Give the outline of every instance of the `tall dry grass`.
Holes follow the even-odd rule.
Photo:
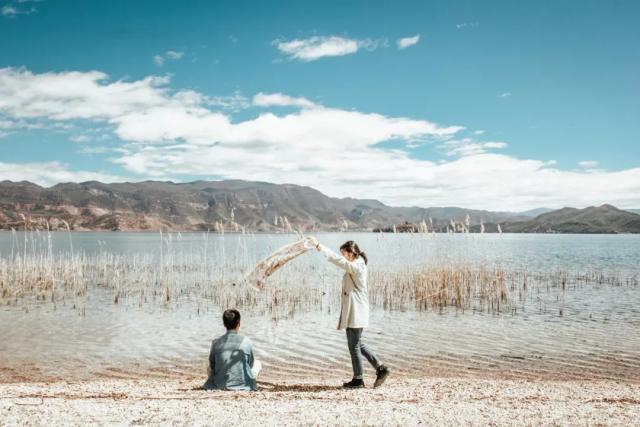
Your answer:
[[[31,231],[20,238],[12,232],[12,248],[9,256],[0,258],[0,300],[6,305],[23,305],[26,311],[31,303],[71,304],[83,315],[86,309],[86,301],[94,289],[103,297],[103,304],[159,304],[169,307],[179,304],[186,299],[195,303],[199,311],[206,306],[235,307],[267,315],[274,319],[290,316],[298,312],[317,311],[332,313],[339,310],[340,290],[336,275],[325,276],[312,264],[291,265],[280,270],[271,278],[263,291],[257,291],[252,284],[243,281],[244,274],[254,266],[256,261],[251,244],[251,235],[244,238],[231,254],[222,243],[214,254],[208,233],[203,233],[199,244],[186,250],[179,244],[183,238],[180,233],[160,233],[159,255],[114,253],[103,248],[91,255],[74,248],[70,233],[68,250],[53,250],[51,232]],[[369,284],[370,301],[373,307],[389,310],[443,310],[447,309],[480,311],[490,313],[516,313],[535,301],[540,294],[572,292],[588,285],[620,286],[624,285],[637,286],[637,278],[593,272],[571,273],[567,271],[545,272],[511,271],[495,267],[446,264],[427,267],[419,266],[400,271],[390,271],[373,267],[370,271]]]

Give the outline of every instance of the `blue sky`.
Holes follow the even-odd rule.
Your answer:
[[[177,181],[232,178],[310,185],[330,195],[376,198],[394,205],[450,205],[493,209],[580,206],[609,202],[625,207],[640,207],[640,2],[562,1],[321,2],[314,5],[307,2],[0,1],[0,13],[0,179],[27,179],[47,186],[61,181],[169,179]]]

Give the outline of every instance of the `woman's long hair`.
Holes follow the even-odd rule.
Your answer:
[[[368,264],[368,259],[365,253],[366,252],[361,251],[357,244],[354,241],[350,240],[346,242],[340,247],[341,252],[343,250],[349,253],[353,254],[357,257],[362,257],[365,262],[365,264]]]

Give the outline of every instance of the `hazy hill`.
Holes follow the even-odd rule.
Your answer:
[[[519,215],[527,217],[534,218],[542,214],[547,213],[552,211],[554,210],[550,208],[546,208],[542,207],[544,208],[538,208],[525,211],[519,212]]]
[[[590,207],[582,209],[570,208],[565,208],[542,214],[531,220],[518,222],[509,222],[501,224],[503,231],[520,233],[524,232],[529,233],[640,233],[640,215],[619,209],[610,205],[606,204],[598,207]]]
[[[420,208],[416,207],[391,207],[375,200],[329,197],[310,187],[286,184],[281,185],[262,182],[250,182],[238,180],[202,181],[183,183],[148,181],[143,182],[106,184],[94,181],[81,183],[65,183],[46,188],[27,182],[0,181],[0,229],[24,228],[26,220],[29,227],[46,228],[47,223],[54,229],[66,229],[65,221],[75,230],[214,230],[218,222],[228,231],[241,230],[241,226],[253,231],[272,231],[285,229],[284,218],[295,228],[322,230],[357,229],[365,230],[407,222],[414,223],[432,218],[435,228],[445,226],[451,220],[461,222],[469,215],[471,223],[525,219],[526,217],[511,213],[483,211],[451,207]]]

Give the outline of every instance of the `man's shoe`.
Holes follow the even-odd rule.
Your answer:
[[[343,388],[347,388],[351,389],[356,388],[363,388],[365,387],[364,382],[362,379],[353,379],[349,382],[343,383]]]
[[[376,379],[374,384],[374,388],[376,388],[380,386],[384,383],[390,372],[386,366],[382,365],[376,369]]]

